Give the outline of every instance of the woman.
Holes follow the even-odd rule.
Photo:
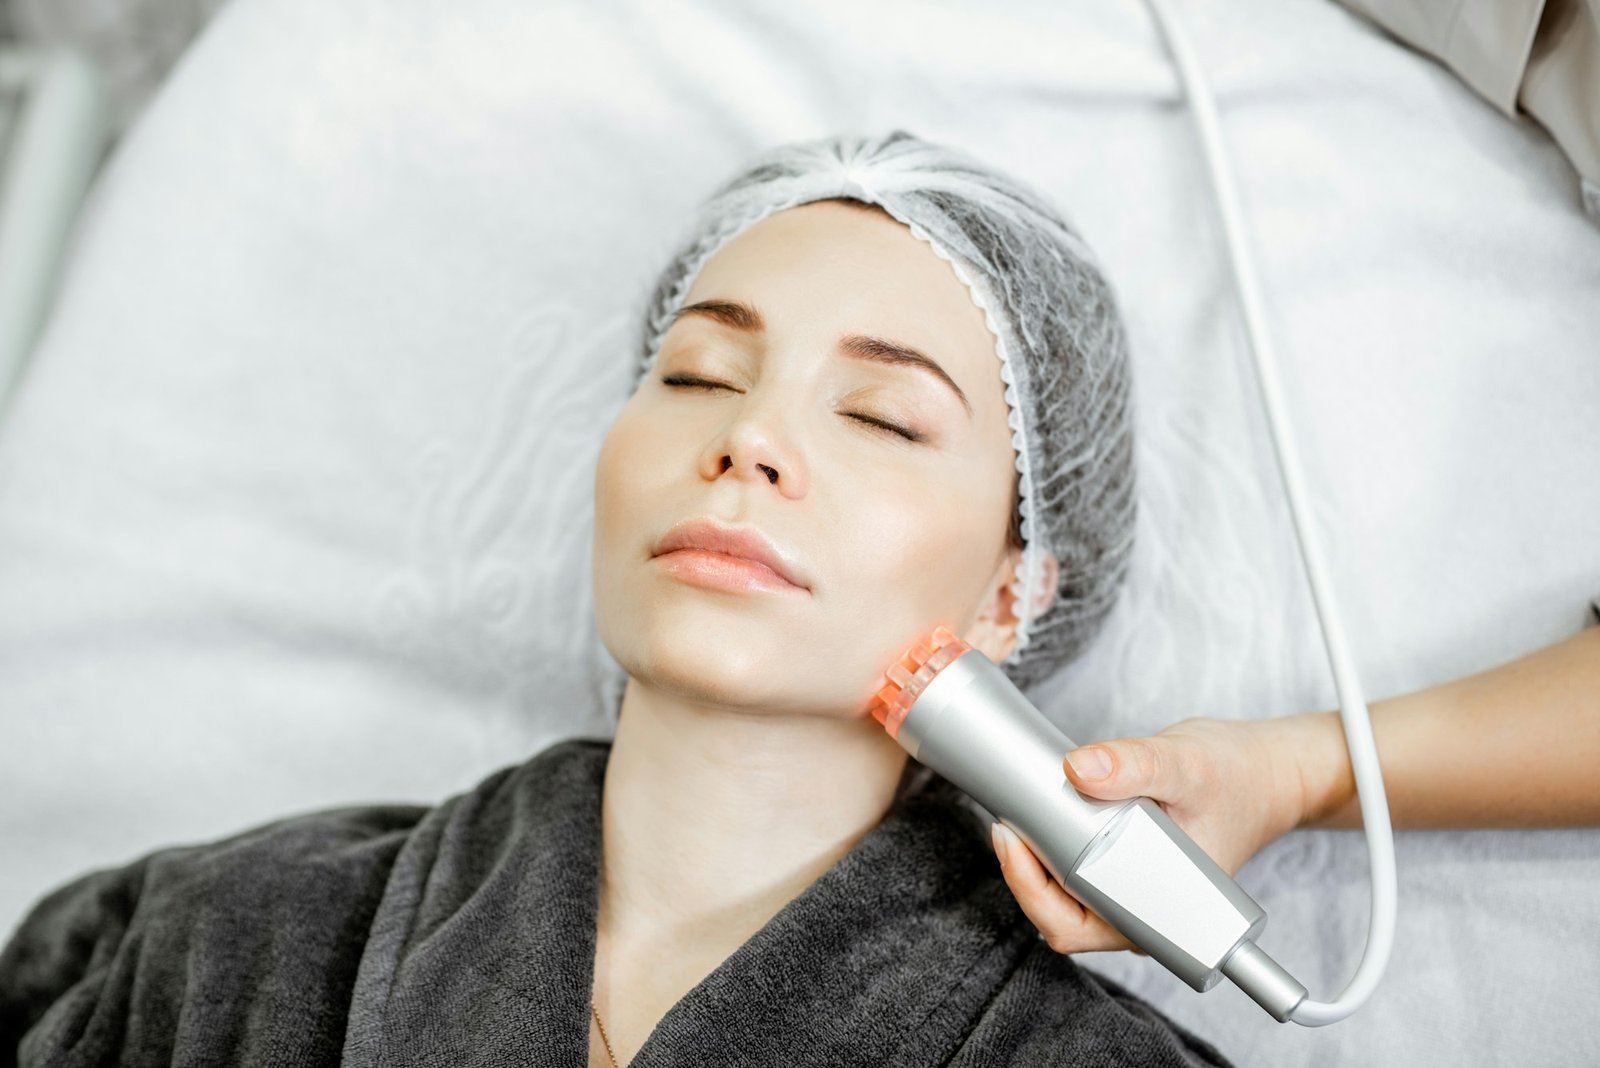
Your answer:
[[[1027,687],[1077,654],[1109,609],[1124,570],[1133,522],[1124,338],[1108,286],[1078,238],[1034,195],[963,157],[900,134],[795,145],[770,153],[714,197],[652,299],[640,384],[605,436],[595,476],[595,603],[601,638],[629,675],[613,743],[565,742],[433,809],[366,808],[291,819],[219,844],[167,851],[61,889],[36,908],[0,961],[0,1037],[28,1063],[667,1064],[1219,1064],[1213,1050],[1041,943],[995,868],[985,827],[949,783],[916,771],[866,711],[889,661],[937,624],[951,626]]]

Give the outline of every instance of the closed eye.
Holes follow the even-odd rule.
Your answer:
[[[920,442],[924,436],[912,430],[863,413],[844,413],[849,417],[880,432],[896,436],[911,442]],[[686,375],[676,374],[662,377],[661,382],[666,386],[699,390],[731,389],[733,387]]]
[[[683,375],[668,375],[661,379],[663,384],[671,386],[680,386],[699,389],[725,389],[732,388],[720,383],[716,383]]]

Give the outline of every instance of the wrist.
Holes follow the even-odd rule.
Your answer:
[[[1298,827],[1326,826],[1331,827],[1359,826],[1359,819],[1354,780],[1340,716],[1337,711],[1321,711],[1283,717],[1277,721],[1289,736],[1300,793]]]

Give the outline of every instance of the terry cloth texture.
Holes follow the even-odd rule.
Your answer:
[[[290,818],[214,844],[165,850],[118,869],[91,874],[47,896],[28,916],[0,957],[0,1065],[586,1065],[599,873],[601,792],[609,744],[569,740],[432,809],[398,806],[349,809]],[[936,778],[897,801],[880,824],[666,1014],[632,1065],[1212,1065],[1224,1063],[1215,1051],[1109,981],[1097,978],[1042,944],[999,878],[985,827],[950,783]]]

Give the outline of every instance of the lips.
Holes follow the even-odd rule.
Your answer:
[[[762,564],[793,585],[808,589],[809,585],[798,568],[763,535],[753,528],[731,528],[707,520],[699,519],[684,522],[674,526],[655,548],[653,555],[658,556],[681,550],[699,550],[720,553]]]

